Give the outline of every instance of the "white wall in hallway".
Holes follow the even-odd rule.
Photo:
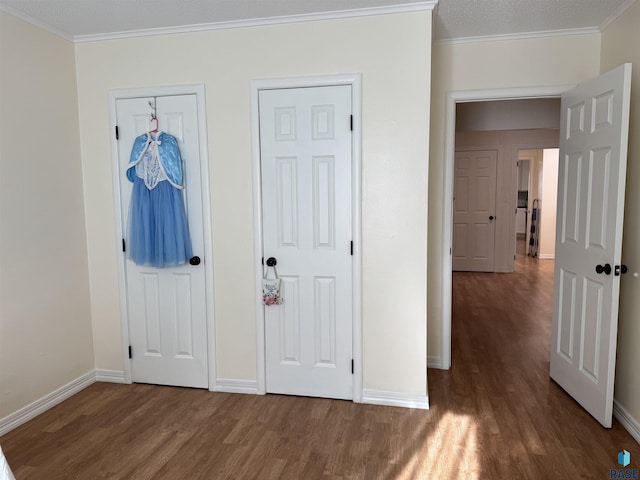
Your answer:
[[[543,152],[542,169],[541,216],[539,254],[539,259],[555,259],[556,220],[557,202],[558,178],[558,149],[545,149]]]

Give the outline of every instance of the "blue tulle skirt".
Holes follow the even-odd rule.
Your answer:
[[[128,256],[135,264],[161,268],[185,264],[192,256],[192,250],[185,210],[182,191],[175,188],[167,181],[161,181],[153,189],[149,190],[141,178],[135,177],[130,207],[128,231],[128,242],[127,246]]]

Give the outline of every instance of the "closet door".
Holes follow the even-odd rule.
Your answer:
[[[351,252],[352,229],[351,208],[352,136],[350,125],[352,98],[351,85],[340,86],[265,90],[259,93],[264,257],[274,257],[281,280],[282,305],[265,307],[266,391],[273,393],[347,399],[353,399],[352,350],[353,310],[352,278],[353,258]]]
[[[129,210],[133,184],[125,177],[134,139],[149,130],[154,101],[160,130],[177,138],[183,162],[184,180],[183,195],[194,256],[189,263],[171,268],[158,268],[137,265],[127,258],[125,267],[132,378],[134,382],[208,388],[206,289],[204,263],[204,241],[199,136],[196,94],[145,98],[119,99],[116,103],[118,131],[118,153],[123,229],[126,241]]]

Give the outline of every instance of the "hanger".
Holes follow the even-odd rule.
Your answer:
[[[158,124],[159,123],[157,118],[153,113],[151,116],[151,124],[152,130],[151,128],[150,133],[156,133],[159,131]]]
[[[152,129],[148,132],[151,133],[157,133],[159,130],[159,124],[158,119],[156,115],[156,97],[153,97],[153,101],[151,100],[148,101],[149,105],[153,110],[150,121]]]

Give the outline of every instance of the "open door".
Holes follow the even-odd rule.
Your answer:
[[[550,376],[605,427],[611,427],[612,419],[621,263],[631,72],[631,64],[624,64],[594,79],[579,85],[562,96],[555,270],[554,277],[554,297],[550,368]]]

